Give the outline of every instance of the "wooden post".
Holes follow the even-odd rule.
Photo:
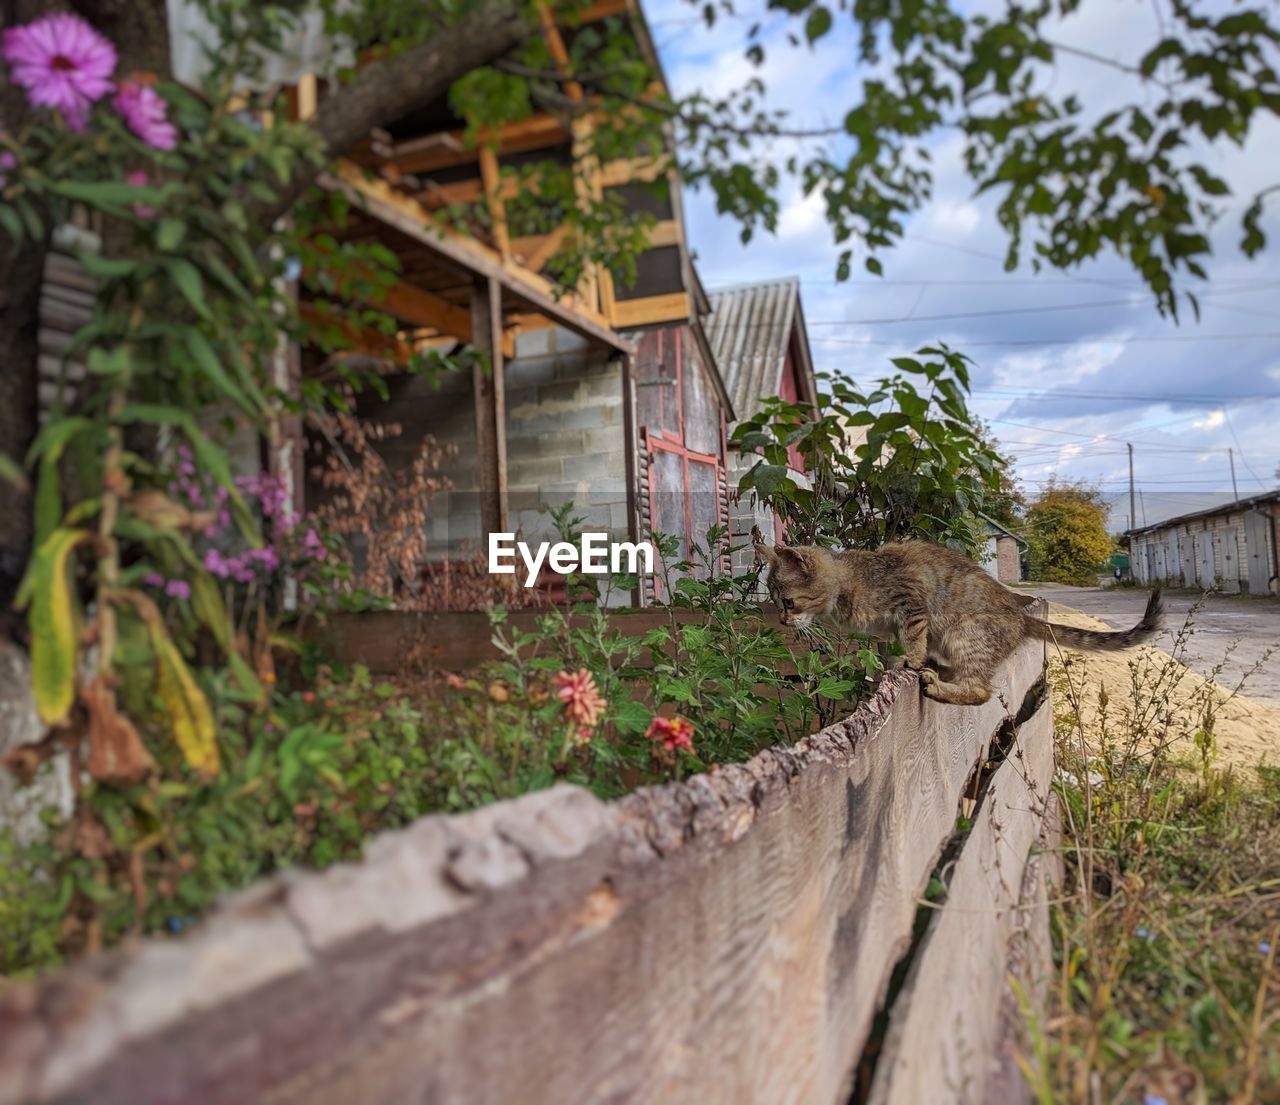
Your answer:
[[[473,366],[473,385],[475,409],[481,522],[484,534],[507,531],[508,525],[503,339],[500,284],[492,278],[477,280],[472,290],[471,301],[472,344],[488,359],[491,371],[479,363]]]

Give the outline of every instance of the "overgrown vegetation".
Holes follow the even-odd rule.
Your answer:
[[[1050,984],[1048,1020],[1032,1023],[1037,1068],[1032,1080],[1038,1101],[1138,1105],[1213,1102],[1247,1103],[1280,1100],[1280,767],[1244,769],[1218,766],[1213,721],[1223,702],[1210,682],[1186,700],[1187,669],[1179,661],[1194,630],[1189,622],[1178,635],[1171,658],[1147,650],[1130,662],[1130,691],[1123,701],[1111,701],[1090,683],[1086,664],[1077,655],[1053,666],[1058,763],[1056,792],[1061,800],[1065,838],[1065,885],[1053,913],[1057,972]]]
[[[756,416],[738,423],[732,443],[745,453],[759,452],[762,458],[742,477],[739,491],[755,496],[780,516],[793,543],[864,548],[913,537],[954,544],[974,554],[986,539],[976,513],[1003,494],[1005,462],[967,409],[970,359],[942,345],[891,361],[899,371],[865,392],[844,378],[828,378],[816,412],[809,405],[769,397]],[[788,467],[789,450],[797,451],[813,486],[802,486]]]
[[[178,932],[194,921],[217,895],[289,863],[323,864],[356,857],[367,837],[430,812],[463,810],[567,780],[609,797],[721,763],[743,761],[777,740],[795,740],[851,708],[881,667],[877,652],[865,641],[815,633],[800,656],[751,600],[756,575],[732,576],[723,572],[725,529],[717,526],[691,560],[678,559],[677,540],[658,536],[669,602],[659,604],[664,623],[635,635],[606,610],[599,576],[570,577],[571,606],[546,609],[529,631],[511,625],[504,607],[494,607],[489,618],[502,660],[473,673],[444,675],[426,684],[372,679],[367,669],[338,670],[311,653],[282,675],[266,709],[247,702],[231,679],[202,672],[216,722],[217,774],[185,762],[181,748],[150,730],[157,760],[141,778],[88,782],[70,819],[50,818],[48,835],[24,847],[0,829],[0,974],[29,971],[104,945],[131,931]],[[574,539],[580,522],[567,506],[555,516],[563,539]],[[603,588],[630,591],[634,578],[606,579]]]

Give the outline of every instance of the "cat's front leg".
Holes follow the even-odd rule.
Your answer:
[[[907,669],[920,670],[926,666],[928,659],[928,620],[923,617],[917,617],[908,621],[900,632],[899,637],[904,653],[904,662]]]

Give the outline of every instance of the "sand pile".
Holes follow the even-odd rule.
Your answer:
[[[1159,675],[1167,663],[1176,663],[1167,651],[1152,647],[1113,653],[1092,652],[1068,654],[1069,663],[1064,670],[1062,655],[1050,644],[1050,672],[1056,688],[1063,673],[1069,676],[1082,708],[1086,732],[1095,736],[1099,721],[1099,689],[1106,688],[1110,732],[1115,738],[1124,730],[1123,711],[1132,710],[1134,673],[1130,666],[1138,659],[1139,683],[1148,691],[1157,684],[1162,689],[1174,684],[1169,692],[1173,728],[1180,738],[1173,751],[1196,756],[1192,738],[1200,726],[1206,705],[1212,705],[1218,763],[1253,766],[1262,763],[1280,766],[1280,710],[1240,694],[1227,701],[1230,688],[1223,689],[1178,664],[1177,679]],[[1067,606],[1050,602],[1048,620],[1081,628],[1110,629],[1107,623]],[[1060,716],[1064,706],[1060,696],[1056,706]]]

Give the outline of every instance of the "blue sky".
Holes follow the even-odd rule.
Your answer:
[[[837,252],[817,197],[806,199],[792,182],[785,183],[779,233],[740,245],[736,222],[716,215],[711,197],[695,192],[686,195],[686,215],[699,270],[707,286],[798,274],[816,363],[864,381],[888,369],[888,358],[941,338],[975,358],[974,405],[1017,459],[1017,473],[1032,493],[1051,477],[1086,480],[1116,493],[1127,487],[1126,441],[1134,441],[1138,484],[1163,515],[1204,506],[1201,493],[1231,491],[1227,448],[1233,448],[1241,496],[1273,487],[1280,451],[1280,204],[1274,204],[1265,222],[1272,245],[1252,263],[1237,251],[1239,213],[1253,190],[1280,181],[1280,122],[1262,124],[1245,149],[1206,151],[1206,163],[1237,188],[1214,235],[1209,284],[1202,288],[1202,320],[1184,319],[1181,326],[1159,318],[1150,295],[1123,263],[1111,257],[1070,273],[1003,272],[1005,239],[993,215],[999,194],[974,199],[955,135],[942,136],[933,146],[934,198],[909,224],[904,244],[882,255],[885,279],[872,278],[855,259],[855,278],[842,285],[833,281]],[[838,123],[857,95],[856,43],[847,15],[813,50],[788,45],[785,35],[799,26],[760,4],[707,30],[695,7],[682,0],[646,0],[645,9],[674,92],[731,90],[757,72],[741,55],[749,27],[759,14],[768,55],[763,71],[770,106],[789,110],[791,123],[810,128]],[[1063,22],[1057,39],[1108,57],[1132,62],[1156,37],[1155,0],[1086,0],[1082,13]],[[1062,60],[1052,78],[1059,89],[1082,89],[1089,110],[1103,111],[1145,96],[1142,87],[1123,73],[1087,60]],[[760,154],[778,161],[795,147],[780,141]]]

